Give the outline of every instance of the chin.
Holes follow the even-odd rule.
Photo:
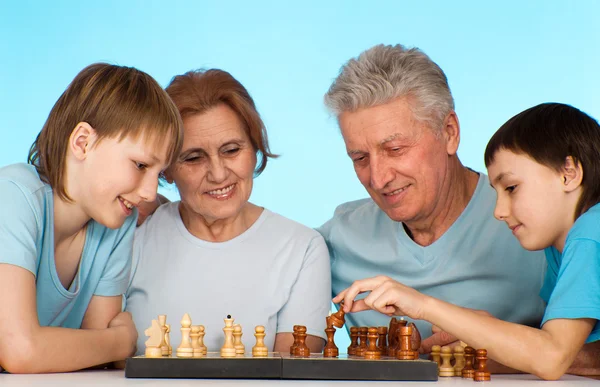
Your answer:
[[[98,223],[110,229],[117,229],[123,226],[125,219],[120,218],[116,218],[116,217],[112,219],[104,217],[97,217],[93,219]]]

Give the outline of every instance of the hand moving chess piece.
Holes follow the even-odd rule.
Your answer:
[[[297,331],[298,343],[298,344],[294,351],[294,355],[300,357],[310,357],[310,350],[308,346],[306,345],[305,341],[307,336],[306,331],[307,330],[305,326],[299,326]]]
[[[376,360],[381,358],[381,352],[377,345],[377,340],[379,336],[377,327],[369,327],[367,336],[368,338],[368,347],[364,354],[364,359]]]
[[[469,346],[468,346],[464,348],[465,366],[462,371],[462,378],[464,378],[473,379],[475,375],[475,368],[474,370],[473,365],[475,354],[475,349]]]
[[[181,321],[181,338],[182,338],[180,346],[177,348],[176,353],[177,357],[193,357],[193,349],[191,345],[191,340],[190,336],[191,330],[191,326],[192,322],[190,316],[186,313],[183,317]]]
[[[245,353],[245,347],[243,343],[242,342],[242,329],[240,324],[235,324],[234,327],[233,335],[234,339],[234,344],[233,342],[236,351],[236,355],[239,356],[243,356]]]
[[[236,357],[236,350],[233,343],[233,330],[234,332],[233,324],[233,320],[230,315],[227,315],[227,318],[224,319],[225,325],[223,329],[225,336],[224,344],[221,348],[220,353],[221,357]]]
[[[475,372],[474,381],[491,381],[491,375],[487,368],[487,350],[483,349],[478,349],[476,352],[476,358],[478,362],[478,368]]]
[[[256,345],[252,349],[252,357],[268,357],[268,349],[264,343],[265,331],[265,327],[260,325],[255,327],[255,332],[254,336],[256,337]]]
[[[161,343],[164,337],[160,324],[157,320],[153,319],[151,323],[151,326],[144,331],[144,334],[150,338],[144,343],[146,347],[145,352],[145,356],[149,358],[158,358],[162,357]]]

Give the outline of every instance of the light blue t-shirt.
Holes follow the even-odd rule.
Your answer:
[[[0,264],[12,264],[28,270],[35,276],[38,320],[41,326],[54,326],[70,328],[79,328],[91,299],[93,295],[106,296],[117,296],[123,294],[127,287],[130,272],[133,237],[135,230],[137,212],[128,218],[120,229],[115,230],[109,229],[92,220],[88,223],[85,242],[78,271],[68,290],[63,287],[57,275],[54,257],[54,227],[53,192],[49,185],[41,181],[34,167],[26,164],[14,164],[0,169]]]
[[[568,319],[589,318],[600,320],[600,204],[596,204],[578,218],[568,233],[562,255],[554,246],[545,249],[548,268],[543,288],[540,293],[541,297],[547,302],[547,307],[541,324],[553,319]],[[598,320],[586,341],[588,343],[600,340],[600,325]]]
[[[423,293],[460,306],[488,311],[498,319],[535,326],[539,325],[544,309],[544,304],[539,294],[546,267],[543,251],[529,252],[523,249],[504,222],[497,221],[493,215],[496,197],[486,175],[480,174],[476,189],[470,201],[460,216],[442,236],[429,246],[423,247],[414,242],[407,234],[402,223],[393,221],[370,199],[346,203],[337,208],[333,218],[319,229],[326,241],[330,250],[333,296],[350,286],[353,281],[380,275],[386,275]],[[390,318],[373,310],[346,315],[347,326],[387,326]],[[424,321],[415,321],[423,339],[431,335],[431,325]]]

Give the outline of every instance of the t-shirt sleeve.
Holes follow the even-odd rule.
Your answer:
[[[308,246],[300,272],[292,288],[290,296],[284,307],[279,311],[277,332],[291,332],[292,325],[306,325],[308,334],[324,338],[326,338],[324,330],[326,326],[325,318],[330,310],[331,279],[329,257],[328,250],[322,237],[318,236],[312,239]]]
[[[27,196],[14,182],[0,179],[0,263],[10,264],[25,268],[36,276],[37,270],[37,247],[36,243],[37,239],[40,219],[36,217],[36,213]]]
[[[590,239],[574,239],[568,243],[564,250],[554,289],[551,293],[542,324],[551,319],[564,318],[572,319],[579,318],[591,318],[600,320],[600,243]]]
[[[543,285],[540,291],[540,296],[546,304],[548,303],[553,290],[556,284],[559,269],[559,265],[560,259],[559,260],[560,253],[553,247],[547,247],[544,251],[547,263],[547,268],[544,280]]]
[[[119,231],[113,249],[110,254],[102,276],[93,294],[101,296],[114,296],[123,295],[126,291],[129,283],[132,257],[133,239],[136,227],[137,213],[133,216],[129,216]]]

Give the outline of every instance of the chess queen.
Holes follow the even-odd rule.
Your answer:
[[[181,113],[184,127],[183,148],[176,161],[165,172],[165,181],[175,185],[182,200],[164,204],[137,230],[134,245],[131,283],[126,295],[126,309],[132,313],[136,326],[145,328],[158,314],[166,314],[177,321],[185,313],[189,313],[195,323],[206,326],[204,342],[210,352],[218,352],[223,343],[223,316],[231,314],[243,328],[242,342],[247,349],[254,345],[253,330],[255,326],[265,326],[264,342],[269,351],[287,352],[293,342],[293,326],[299,324],[307,327],[306,343],[312,352],[321,352],[325,341],[325,320],[330,304],[330,277],[329,254],[323,239],[316,231],[250,202],[255,177],[261,174],[275,156],[270,150],[265,126],[248,91],[226,71],[214,70],[193,71],[175,77],[166,89]],[[143,351],[144,334],[140,332],[137,351]],[[173,329],[171,340],[179,343],[179,329]]]

